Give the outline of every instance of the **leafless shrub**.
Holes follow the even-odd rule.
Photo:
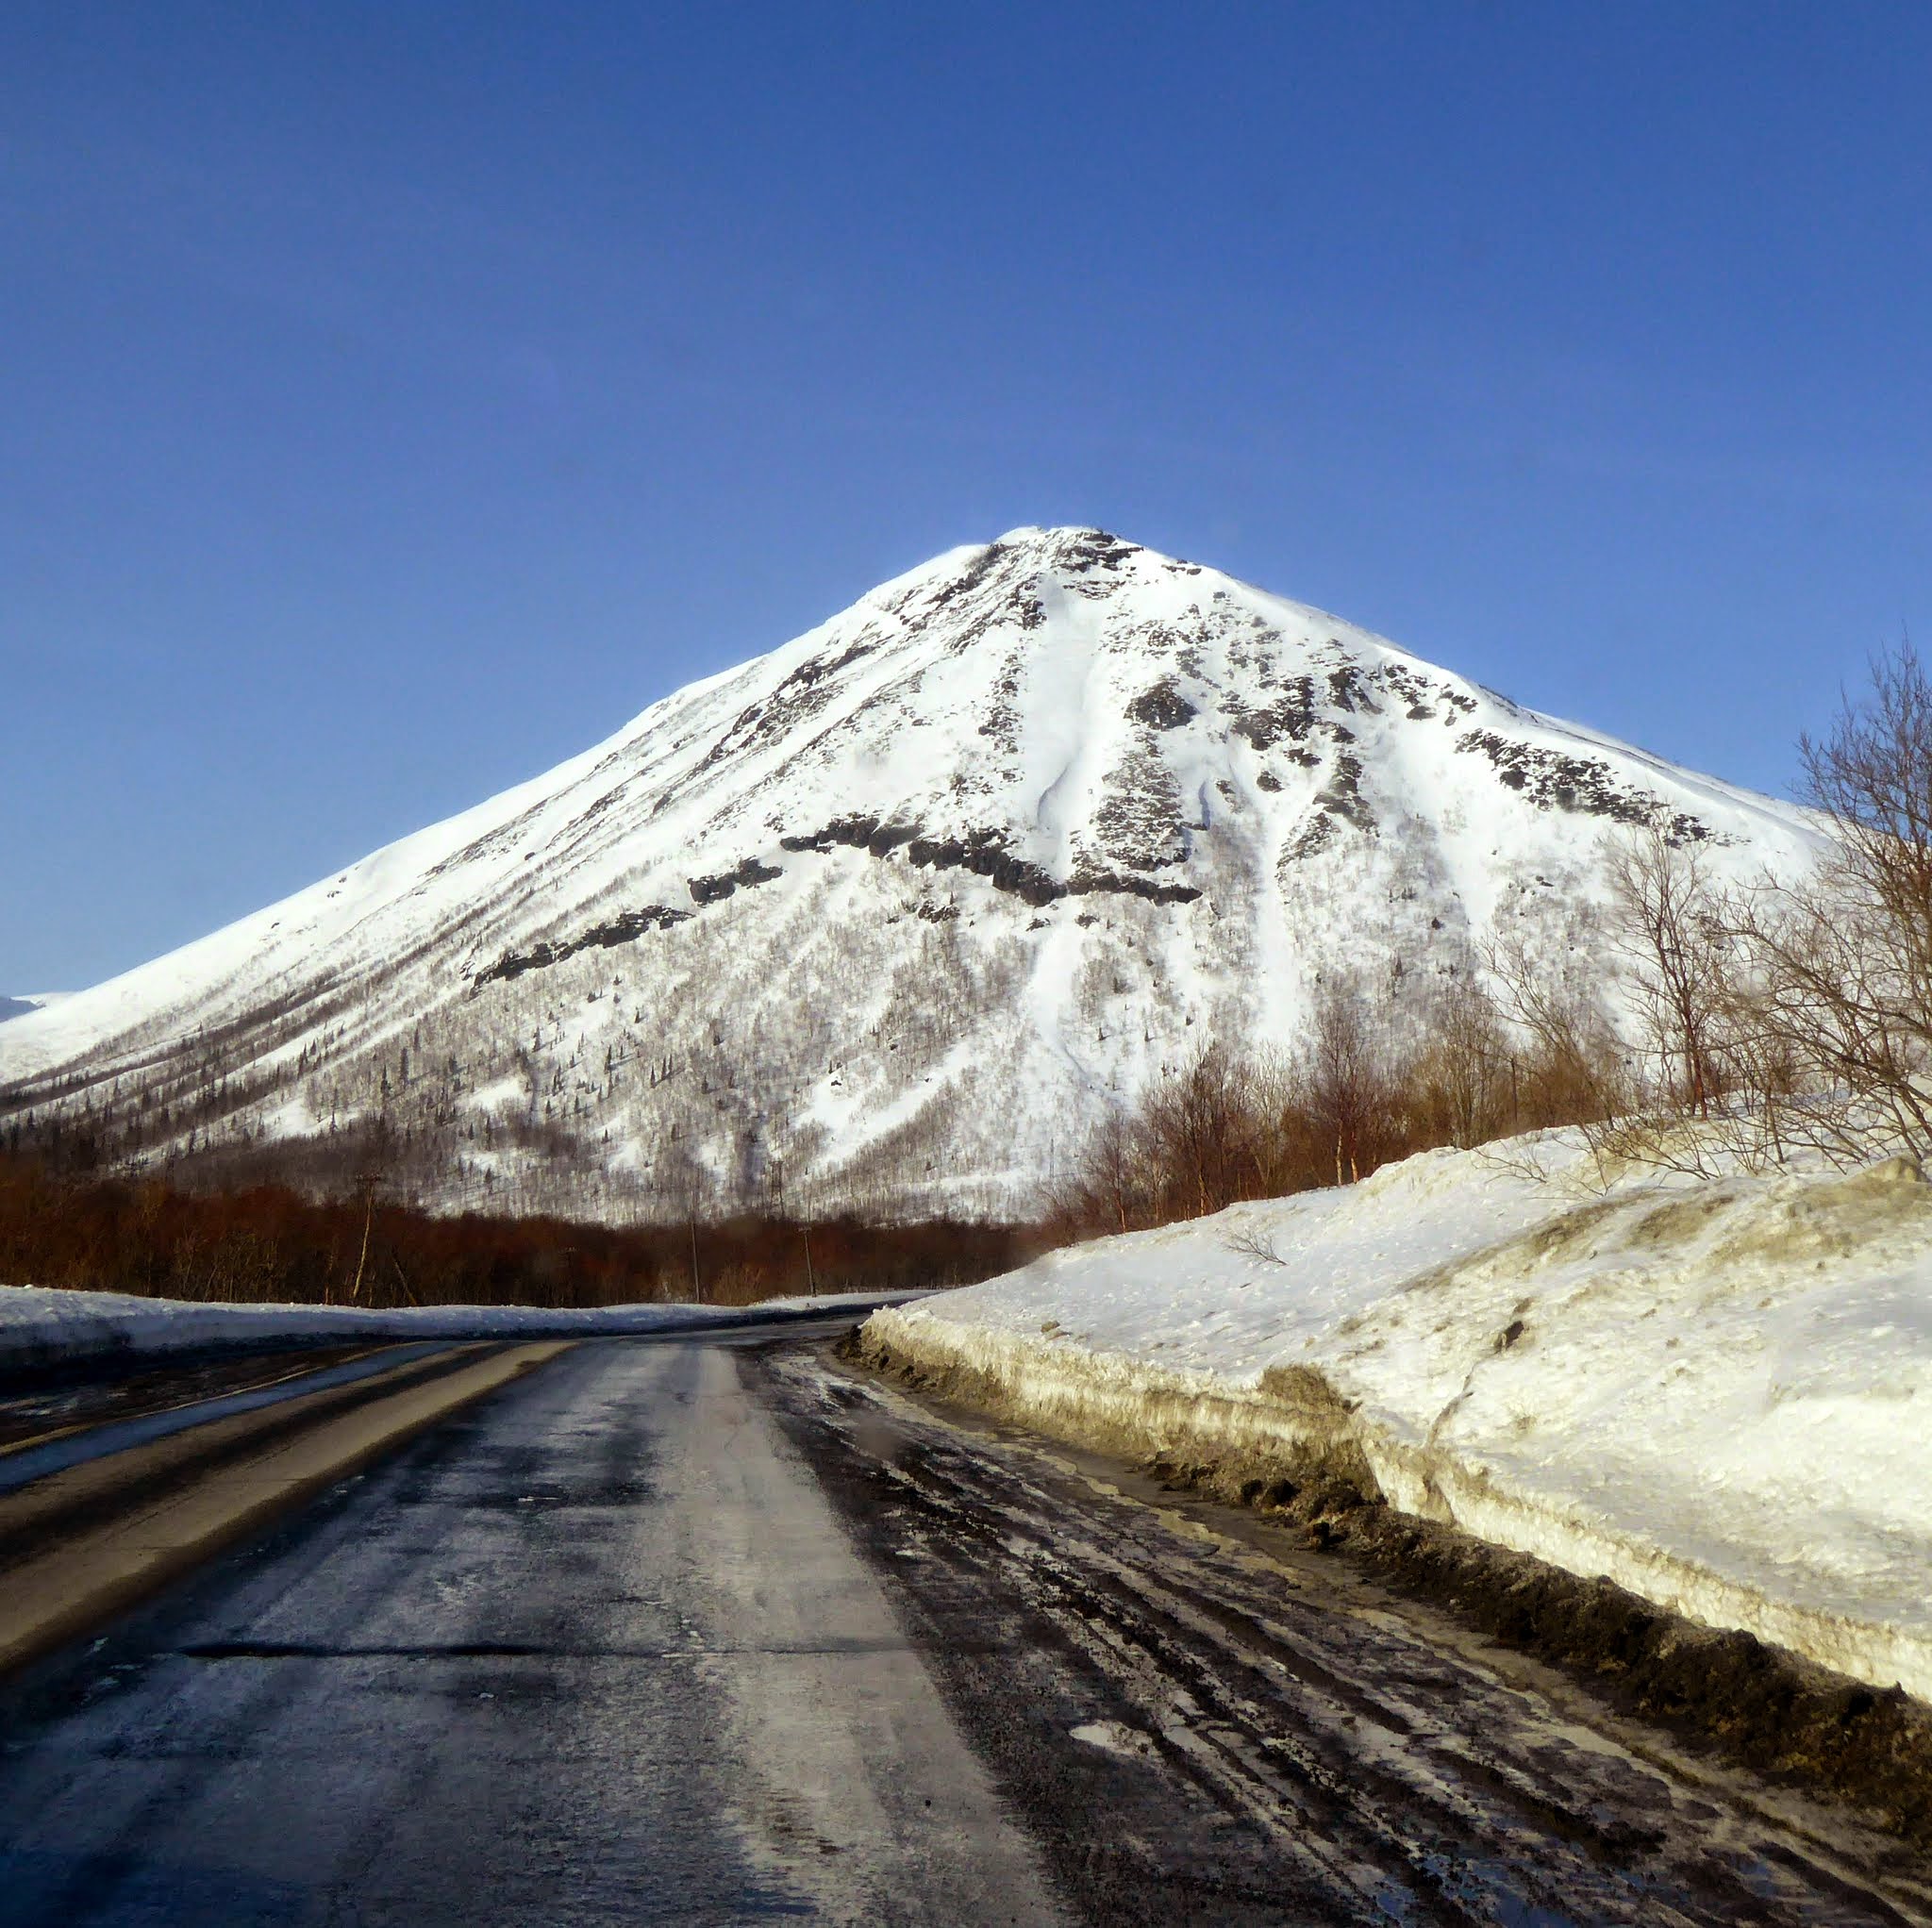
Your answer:
[[[1494,999],[1468,973],[1450,980],[1424,1013],[1420,1041],[1411,1048],[1398,1081],[1407,1099],[1409,1133],[1425,1143],[1469,1149],[1509,1130],[1520,1094],[1521,1070]]]
[[[784,1293],[953,1286],[1004,1271],[1032,1255],[1038,1242],[1026,1228],[954,1221],[881,1225],[847,1214],[809,1222],[754,1214],[707,1222],[615,1226],[537,1217],[438,1216],[377,1197],[320,1203],[276,1186],[219,1194],[191,1193],[152,1179],[133,1183],[57,1172],[38,1159],[0,1153],[0,1279],[206,1301],[355,1302],[378,1307],[440,1304],[590,1306],[688,1296],[692,1239],[698,1244],[706,1298],[735,1305]]]
[[[1357,977],[1337,974],[1318,988],[1307,1038],[1293,1065],[1293,1101],[1324,1145],[1332,1143],[1335,1184],[1352,1183],[1385,1158],[1395,1123],[1392,1081],[1385,1039]]]
[[[1222,1241],[1224,1249],[1237,1255],[1244,1256],[1276,1266],[1282,1266],[1287,1263],[1272,1241],[1253,1229],[1231,1234]]]
[[[1048,1228],[1060,1238],[1126,1231],[1204,1215],[1240,1203],[1358,1180],[1391,1160],[1439,1145],[1472,1146],[1530,1126],[1606,1120],[1622,1089],[1615,1040],[1581,997],[1546,986],[1524,965],[1515,1006],[1529,1022],[1511,1024],[1510,1008],[1472,981],[1452,983],[1431,1007],[1418,1036],[1401,1040],[1392,1028],[1390,1005],[1348,972],[1330,972],[1318,989],[1307,1033],[1291,1055],[1241,1059],[1213,1045],[1158,1082],[1136,1106],[1118,1108],[1094,1131],[1074,1172],[1053,1194]],[[1266,1262],[1283,1262],[1265,1237],[1246,1229],[1228,1234],[1226,1249]]]
[[[1760,1169],[1784,1157],[1783,1106],[1793,1081],[1790,1059],[1766,1032],[1758,990],[1726,896],[1713,885],[1701,846],[1657,819],[1638,832],[1611,858],[1612,903],[1604,928],[1607,956],[1619,968],[1615,989],[1624,1003],[1629,1055],[1623,1081],[1603,1090],[1604,1116],[1586,1122],[1586,1136],[1599,1156],[1708,1176],[1723,1169]]]
[[[1767,882],[1730,904],[1727,928],[1749,960],[1749,1023],[1768,1088],[1783,1087],[1776,1129],[1841,1161],[1866,1156],[1876,1135],[1922,1156],[1932,1153],[1932,684],[1909,644],[1874,660],[1863,701],[1846,697],[1828,735],[1801,740],[1807,798],[1827,821],[1833,838],[1812,875]]]
[[[1674,1109],[1707,1120],[1724,1083],[1722,1062],[1724,1017],[1731,1002],[1728,954],[1698,844],[1675,839],[1663,823],[1655,820],[1611,856],[1610,870],[1614,912],[1608,923],[1612,948],[1626,965],[1640,1029],[1639,1047],[1648,1061],[1651,1086]]]
[[[1633,1084],[1624,1047],[1597,1001],[1569,976],[1550,970],[1516,942],[1500,939],[1490,945],[1486,959],[1502,1021],[1519,1041],[1510,1060],[1509,1131],[1518,1132],[1568,1124],[1581,1127],[1601,1170],[1615,1152],[1618,1125],[1635,1111]]]

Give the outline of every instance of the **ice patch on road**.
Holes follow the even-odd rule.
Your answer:
[[[1069,1730],[1070,1737],[1077,1741],[1126,1758],[1145,1759],[1153,1755],[1156,1750],[1150,1737],[1140,1731],[1113,1720],[1098,1720],[1075,1725]]]

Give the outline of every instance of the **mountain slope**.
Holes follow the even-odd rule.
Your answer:
[[[121,1123],[140,1149],[239,1158],[271,1139],[310,1139],[318,1168],[368,1160],[371,1124],[418,1191],[441,1203],[613,1214],[749,1204],[1020,1209],[1104,1107],[1208,1037],[1290,1039],[1319,974],[1344,968],[1412,1010],[1500,924],[1585,959],[1607,840],[1653,819],[1703,841],[1720,871],[1803,863],[1812,835],[1800,812],[1531,713],[1329,616],[1090,529],[1026,530],[937,558],[765,657],[676,691],[591,751],[169,956],[4,1027],[0,1102]]]

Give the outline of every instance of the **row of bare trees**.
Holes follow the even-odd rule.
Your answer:
[[[1514,1036],[1500,1002],[1470,981],[1454,982],[1407,1043],[1397,1040],[1357,979],[1336,975],[1320,987],[1305,1040],[1295,1053],[1242,1056],[1211,1043],[1151,1088],[1138,1105],[1111,1113],[1095,1133],[1073,1175],[1055,1188],[1047,1217],[1061,1238],[1136,1229],[1216,1211],[1239,1202],[1360,1179],[1391,1159],[1434,1146],[1477,1144],[1514,1132],[1603,1117],[1604,1095],[1616,1085],[1615,1040],[1569,999],[1542,999],[1545,1036]]]
[[[1699,847],[1651,829],[1624,854],[1616,869],[1612,936],[1624,968],[1634,1051],[1628,1082],[1596,1138],[1607,1149],[1704,1171],[1722,1163],[1774,1167],[1802,1148],[1844,1165],[1886,1152],[1932,1156],[1932,681],[1908,645],[1874,661],[1866,691],[1844,701],[1828,733],[1800,741],[1805,793],[1823,833],[1816,860],[1794,873],[1721,886]]]
[[[781,1295],[940,1287],[967,1283],[1021,1264],[1037,1247],[1024,1229],[985,1222],[870,1223],[849,1215],[805,1221],[744,1215],[704,1223],[614,1226],[540,1217],[441,1216],[383,1201],[375,1194],[323,1203],[271,1185],[218,1193],[189,1193],[158,1180],[86,1179],[53,1172],[41,1160],[0,1154],[0,1281],[221,1303],[347,1304],[379,1308],[448,1304],[585,1307],[669,1299],[740,1305]]]
[[[1515,940],[1491,943],[1479,972],[1457,974],[1425,1012],[1398,1028],[1389,1001],[1335,973],[1319,988],[1305,1035],[1291,1052],[1245,1058],[1211,1045],[1104,1123],[1052,1203],[1051,1221],[1063,1235],[1124,1230],[1206,1214],[1240,1201],[1357,1179],[1391,1158],[1441,1144],[1466,1147],[1542,1126],[1575,1124],[1597,1155],[1708,1172],[1777,1166],[1803,1148],[1841,1165],[1890,1152],[1932,1157],[1932,680],[1908,644],[1874,661],[1867,690],[1844,701],[1828,734],[1800,741],[1804,799],[1816,811],[1817,855],[1795,873],[1721,882],[1700,829],[1662,816],[1625,839],[1613,856],[1596,984],[1583,987]]]

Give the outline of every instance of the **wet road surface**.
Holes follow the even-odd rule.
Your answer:
[[[1675,1755],[1657,1737],[1618,1725],[1530,1663],[1491,1651],[1251,1522],[1018,1437],[950,1421],[849,1373],[805,1342],[760,1349],[614,1342],[583,1345],[445,1422],[264,1537],[215,1561],[83,1650],[56,1654],[0,1688],[0,1915],[14,1923],[747,1921],[781,1917],[859,1922],[1836,1922],[1932,1920],[1921,1874],[1844,1820]]]

